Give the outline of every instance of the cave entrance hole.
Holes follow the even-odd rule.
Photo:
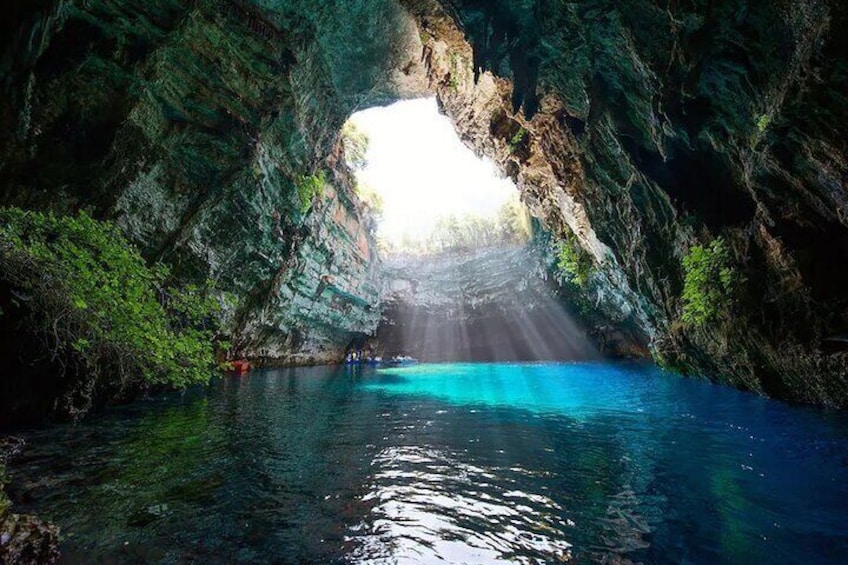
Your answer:
[[[514,183],[500,172],[494,163],[478,156],[462,143],[451,121],[440,113],[435,98],[423,98],[372,108],[354,114],[342,129],[342,142],[346,161],[356,174],[358,194],[377,221],[376,234],[381,253],[385,278],[383,320],[375,339],[354,343],[357,354],[388,356],[410,355],[425,361],[521,361],[594,359],[596,353],[551,286],[538,250],[532,243],[532,222]]]
[[[371,108],[355,113],[344,126],[342,136],[347,163],[355,171],[357,192],[376,220],[376,235],[383,255],[409,254],[426,255],[507,245],[518,246],[525,244],[531,236],[530,216],[519,197],[519,191],[511,180],[502,175],[493,162],[478,156],[463,144],[449,119],[439,112],[435,97],[396,102],[388,106]]]

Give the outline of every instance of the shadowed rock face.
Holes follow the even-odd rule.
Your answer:
[[[621,0],[564,3],[547,0],[355,0],[348,2],[220,0],[130,2],[123,0],[13,2],[3,23],[2,96],[0,100],[0,202],[61,211],[83,207],[118,222],[151,259],[164,259],[189,278],[213,278],[241,299],[232,319],[237,342],[245,353],[294,363],[337,359],[351,337],[373,331],[379,320],[379,265],[369,227],[338,154],[337,134],[345,118],[359,108],[432,92],[467,144],[493,159],[516,181],[533,213],[556,238],[572,233],[596,263],[584,297],[614,325],[639,327],[655,353],[670,364],[760,393],[831,405],[845,405],[848,375],[844,348],[819,345],[848,327],[848,148],[840,127],[848,121],[847,7],[834,0],[783,0],[779,2]],[[733,308],[722,320],[699,329],[681,323],[682,260],[689,246],[722,236],[744,278]],[[298,178],[326,168],[330,185],[308,213],[301,213],[295,186]]]
[[[844,348],[821,348],[823,338],[843,333],[848,325],[848,206],[846,143],[839,126],[848,120],[848,45],[841,31],[848,22],[844,3],[822,1],[761,3],[632,1],[563,3],[527,0],[456,0],[449,18],[410,1],[425,33],[425,55],[443,107],[469,145],[494,158],[517,183],[532,211],[557,236],[572,232],[597,263],[586,291],[593,303],[617,320],[632,320],[645,331],[658,360],[737,386],[781,397],[835,405],[848,403],[848,372]],[[683,258],[692,245],[708,243],[718,236],[726,239],[743,283],[724,318],[699,328],[682,322]]]
[[[513,249],[488,249],[420,257],[394,257],[385,264],[384,318],[376,336],[382,356],[411,355],[424,361],[516,361],[539,360],[585,360],[599,357],[584,329],[579,326],[559,301],[553,281],[547,280],[544,266],[535,249],[518,247]]]

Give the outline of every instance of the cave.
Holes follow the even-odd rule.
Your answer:
[[[56,520],[68,511],[76,538],[62,541],[71,560],[365,562],[398,559],[679,562],[769,560],[768,538],[791,560],[803,561],[831,546],[824,561],[844,561],[844,539],[821,524],[844,523],[840,436],[848,397],[848,247],[848,154],[842,126],[848,122],[845,6],[834,0],[794,1],[758,6],[742,1],[556,3],[544,0],[293,0],[153,0],[12,0],[2,24],[0,102],[0,327],[7,370],[0,377],[0,429],[22,431],[36,451],[15,461],[21,442],[0,440],[0,484],[8,458],[14,506]],[[530,228],[527,244],[393,263],[379,243],[375,208],[361,192],[344,125],[361,112],[431,98],[463,144],[515,185]],[[37,551],[34,561],[55,561],[58,539],[51,524],[12,513],[0,488],[3,551]],[[757,438],[792,438],[811,464],[802,470],[777,444],[749,447],[742,436],[725,442],[714,433],[723,424]],[[100,545],[108,526],[92,508],[105,491],[115,498],[101,514],[124,526]],[[52,482],[81,496],[80,510],[71,510],[43,485]],[[400,479],[420,474],[448,488],[424,492]],[[398,367],[367,367],[360,352],[397,360]],[[249,376],[220,375],[248,363],[256,368]],[[82,472],[74,452],[95,463],[95,473]],[[731,468],[723,464],[745,451],[752,460]],[[247,524],[221,524],[225,508]],[[195,541],[179,545],[177,520]],[[781,515],[784,532],[775,532],[768,511]],[[511,539],[509,521],[511,515],[524,537]],[[505,501],[514,495],[522,509],[516,516]],[[76,420],[81,432],[65,431],[63,420]],[[256,487],[262,499],[235,496]],[[473,482],[487,485],[468,498]]]
[[[703,41],[713,23],[694,32],[693,52],[701,59],[687,76],[682,67],[657,96],[665,100],[678,82],[697,93],[686,111],[671,103],[668,116],[680,116],[679,131],[668,123],[662,131],[636,76],[610,52],[608,65],[581,79],[588,106],[580,101],[578,75],[568,84],[547,51],[581,15],[550,12],[542,5],[532,18],[508,1],[491,10],[470,1],[445,11],[437,2],[385,2],[317,10],[307,5],[283,9],[255,2],[205,3],[190,8],[167,4],[138,10],[141,26],[113,7],[92,7],[84,18],[46,4],[16,10],[17,33],[8,35],[8,94],[4,112],[10,121],[5,146],[10,157],[0,172],[5,203],[58,211],[82,209],[118,224],[149,261],[163,261],[187,280],[211,279],[244,300],[233,314],[232,337],[240,354],[278,364],[321,363],[340,359],[348,344],[373,332],[380,317],[376,246],[368,237],[369,221],[352,188],[339,143],[342,125],[356,110],[433,95],[463,141],[513,179],[541,229],[555,240],[573,236],[599,268],[588,298],[596,303],[588,330],[639,335],[632,345],[681,360],[715,356],[709,336],[680,340],[670,331],[680,313],[684,252],[699,239],[730,237],[741,270],[754,254],[742,241],[746,236],[775,256],[773,265],[799,264],[797,275],[814,289],[803,301],[813,328],[763,339],[776,353],[797,335],[809,336],[796,345],[817,350],[820,339],[843,332],[841,316],[819,315],[840,302],[838,291],[820,294],[821,278],[805,258],[823,259],[782,226],[789,225],[774,215],[792,213],[772,192],[780,174],[767,159],[762,190],[751,171],[766,118],[739,124],[741,96],[717,90],[707,52],[725,53]],[[292,201],[298,179],[322,172],[329,178],[327,195],[302,219]],[[688,368],[756,391],[746,379],[762,369],[734,362],[732,353],[719,362]],[[768,335],[770,322],[753,313],[749,328]],[[774,139],[775,153],[790,176],[784,143]],[[36,30],[50,39],[33,48],[27,29]],[[583,47],[577,44],[569,55],[578,69]],[[781,123],[780,138],[802,139]],[[779,14],[751,14],[777,25]],[[798,183],[815,182],[806,170],[799,170]],[[760,19],[737,22],[745,34]],[[338,22],[355,22],[366,34],[357,33]],[[827,189],[837,211],[840,190]],[[337,280],[317,293],[323,276]],[[740,53],[730,50],[727,65],[735,65]],[[797,182],[782,182],[784,191],[796,190]],[[832,388],[838,390],[844,381],[837,373]],[[793,272],[773,275],[789,281]],[[223,52],[235,63],[225,67]],[[344,274],[338,264],[355,266]]]
[[[550,261],[540,240],[548,235],[533,221],[515,185],[489,161],[481,159],[457,137],[453,124],[439,112],[434,98],[423,98],[357,112],[346,122],[341,135],[346,160],[355,171],[356,192],[375,220],[374,236],[378,245],[384,287],[380,304],[381,320],[373,336],[355,338],[347,349],[348,357],[353,354],[385,359],[410,356],[423,362],[506,362],[594,360],[600,358],[599,345],[607,355],[624,354],[611,348],[612,342],[594,345],[573,302],[563,297],[557,279],[544,277]],[[493,122],[492,135],[510,143],[521,129],[517,122],[502,117]],[[529,151],[528,142],[512,143],[514,156]],[[496,123],[511,123],[504,132],[493,129]]]

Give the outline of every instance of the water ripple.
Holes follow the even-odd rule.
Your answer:
[[[90,419],[77,426],[57,426],[28,432],[29,449],[10,467],[12,496],[17,509],[56,521],[62,528],[67,562],[194,563],[559,563],[771,563],[848,563],[848,416],[788,406],[712,385],[673,377],[646,366],[584,365],[444,365],[383,374],[323,368],[255,372],[245,379],[224,379],[205,390],[132,404]]]
[[[384,449],[374,457],[372,464],[377,468],[364,501],[376,500],[368,518],[351,529],[349,540],[356,543],[357,549],[350,557],[354,562],[427,563],[441,560],[453,563],[550,563],[569,561],[571,545],[557,515],[563,508],[543,494],[506,489],[514,480],[505,480],[508,474],[521,473],[521,469],[485,469],[462,462],[459,455],[433,448],[414,446],[397,446]]]

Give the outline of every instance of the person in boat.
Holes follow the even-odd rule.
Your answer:
[[[395,364],[401,365],[408,364],[414,364],[418,362],[418,360],[408,355],[396,355],[391,358],[391,362]]]

